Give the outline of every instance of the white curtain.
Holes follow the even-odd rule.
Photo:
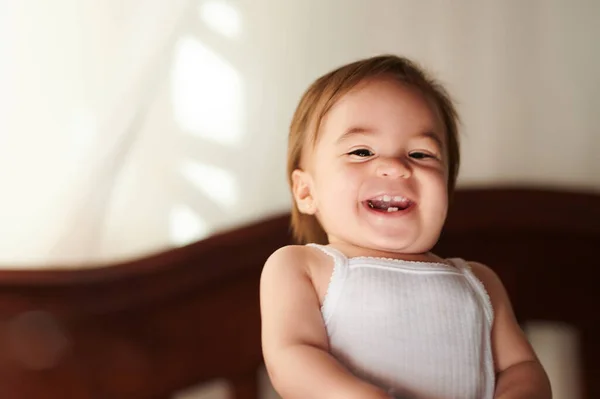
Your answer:
[[[0,68],[1,95],[0,171],[2,192],[0,206],[0,263],[8,267],[81,264],[98,258],[105,222],[115,191],[115,183],[140,135],[147,111],[155,95],[158,77],[165,73],[170,52],[185,7],[190,1],[145,1],[109,2],[72,0],[53,2],[41,1],[1,2],[0,25],[3,29]]]

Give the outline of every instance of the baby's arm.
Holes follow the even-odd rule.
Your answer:
[[[471,262],[472,270],[483,283],[491,299],[495,317],[492,332],[492,347],[497,377],[495,393],[495,399],[515,399],[519,398],[536,399],[551,399],[552,395],[548,378],[543,368],[515,318],[507,293],[497,275],[490,269],[483,265]]]
[[[267,260],[261,276],[260,293],[262,328],[262,347],[267,371],[276,390],[284,399],[347,399],[356,398],[369,399],[390,398],[383,391],[355,377],[328,353],[328,339],[320,311],[320,304],[311,280],[308,264],[315,259],[308,248],[299,246],[288,246],[277,251]]]

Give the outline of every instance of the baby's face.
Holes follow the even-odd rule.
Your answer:
[[[434,107],[418,89],[403,85],[389,78],[365,82],[347,94],[336,103],[324,118],[316,147],[306,158],[306,175],[316,214],[328,235],[331,243],[342,243],[389,252],[408,253],[422,253],[431,249],[439,237],[447,212],[447,184],[448,172],[444,126]]]

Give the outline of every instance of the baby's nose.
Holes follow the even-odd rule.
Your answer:
[[[410,166],[406,164],[403,160],[395,158],[388,158],[386,159],[382,159],[377,167],[377,175],[381,177],[394,178],[408,178],[411,174]]]

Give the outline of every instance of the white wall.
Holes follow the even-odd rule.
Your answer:
[[[0,188],[0,263],[20,267],[60,263],[78,265],[90,261],[110,261],[189,242],[210,233],[287,209],[289,202],[284,172],[287,126],[300,94],[315,77],[345,62],[384,52],[403,54],[420,61],[446,82],[457,101],[464,121],[462,185],[513,184],[555,186],[599,191],[600,185],[599,93],[600,48],[595,43],[600,31],[593,18],[600,12],[600,4],[592,0],[482,1],[315,0],[295,1],[258,0],[212,1],[229,5],[229,13],[205,7],[209,0],[194,2],[185,10],[185,2],[65,0],[53,2],[31,0],[27,2],[1,2],[0,67]],[[149,108],[133,136],[122,135],[128,114],[146,102]],[[177,33],[178,44],[164,53],[160,51],[177,16],[185,15]],[[123,136],[132,139],[124,144],[119,141]]]

